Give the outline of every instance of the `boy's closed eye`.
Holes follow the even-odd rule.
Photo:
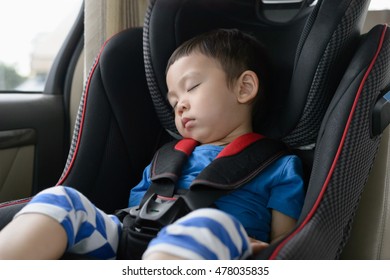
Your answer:
[[[187,92],[189,92],[197,88],[201,83],[198,83],[194,85],[189,87],[187,90]]]
[[[175,110],[176,107],[178,103],[177,98],[176,98],[172,95],[174,94],[168,93],[168,97],[167,98],[169,103],[173,110]],[[186,92],[190,92],[197,88],[202,83],[198,83],[194,85],[189,87],[186,91]]]
[[[178,102],[176,102],[172,105],[171,103],[172,108],[172,112],[175,113],[175,112]]]

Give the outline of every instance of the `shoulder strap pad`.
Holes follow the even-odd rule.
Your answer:
[[[212,205],[216,199],[238,188],[248,182],[256,176],[263,170],[278,158],[287,153],[288,150],[285,144],[280,141],[261,137],[251,142],[238,152],[233,154],[227,153],[221,154],[201,172],[191,185],[189,190],[183,197],[192,210],[204,207],[208,207]],[[233,141],[231,144],[235,145]]]
[[[148,189],[141,202],[142,206],[148,198],[155,193],[156,194],[166,197],[173,197],[175,190],[175,185],[179,177],[180,177],[183,164],[188,160],[188,158],[195,148],[200,143],[195,140],[191,139],[184,139],[170,142],[164,145],[156,152],[151,165],[151,178],[152,184]]]
[[[192,183],[190,189],[194,190],[205,186],[218,189],[233,190],[248,182],[277,158],[278,158],[287,151],[286,145],[279,141],[267,138],[257,134],[247,134],[237,139],[228,145],[197,177]]]
[[[191,139],[181,139],[183,140],[173,141],[168,143],[161,147],[156,153],[152,161],[151,170],[151,180],[156,181],[162,178],[169,179],[176,183],[181,174],[182,167],[195,148],[200,143],[195,140]]]
[[[189,190],[185,194],[179,195],[175,194],[175,185],[181,174],[182,167],[185,162],[194,149],[199,143],[191,139],[186,139],[166,144],[157,152],[153,160],[151,168],[151,176],[152,184],[145,194],[137,211],[140,213],[138,217],[138,221],[152,221],[156,222],[157,217],[164,216],[164,221],[170,222],[182,215],[196,209],[204,207],[209,207],[220,197],[236,189],[246,183],[258,174],[271,163],[286,152],[287,148],[282,142],[265,138],[259,134],[251,133],[239,137],[223,149],[214,161],[205,168],[192,183]]]

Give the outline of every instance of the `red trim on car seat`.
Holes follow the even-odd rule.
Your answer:
[[[188,156],[191,154],[194,149],[199,143],[199,142],[193,139],[189,138],[186,138],[181,140],[175,145],[174,149],[180,151],[184,153]]]
[[[81,118],[79,131],[76,145],[75,150],[73,153],[71,161],[66,172],[59,180],[56,185],[62,185],[65,180],[69,174],[72,168],[76,158],[80,144],[82,135],[84,122],[87,103],[88,93],[89,95],[89,89],[92,77],[100,60],[100,57],[106,45],[110,39],[109,39],[107,40],[106,40],[101,49],[88,77],[88,78],[85,90],[84,102],[82,112],[82,116]]]
[[[0,208],[6,207],[19,204],[26,203],[30,201],[32,199],[30,198],[25,198],[23,199],[15,200],[2,203],[0,203]]]
[[[367,79],[377,59],[383,45],[384,39],[387,29],[387,25],[384,25],[381,37],[378,46],[377,50],[363,78],[360,84],[350,113],[347,122],[346,126],[335,157],[330,170],[319,195],[313,207],[310,212],[300,226],[296,229],[277,246],[272,254],[269,259],[275,259],[280,251],[288,241],[292,239],[295,235],[299,233],[310,220],[318,208],[321,201],[327,188],[334,171],[342,150],[352,119],[358,102],[364,86]]]
[[[216,158],[226,157],[229,156],[234,155],[240,152],[247,147],[253,143],[263,138],[264,138],[264,136],[256,133],[248,133],[239,137],[234,140],[221,151]]]

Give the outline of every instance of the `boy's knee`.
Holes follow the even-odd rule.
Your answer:
[[[74,209],[80,210],[85,208],[85,205],[88,205],[89,203],[88,199],[78,191],[73,188],[65,186],[54,186],[56,187],[51,187],[44,190],[35,195],[27,205],[35,204],[37,203],[56,206],[62,208],[67,211]]]
[[[241,224],[233,217],[219,210],[215,209],[206,208],[194,211],[162,230],[156,239],[151,242],[149,247],[144,256],[145,258],[151,253],[159,252],[166,253],[170,253],[175,252],[176,257],[188,259],[237,259],[247,257],[251,252],[248,238]]]
[[[66,194],[68,190],[73,190],[73,188],[65,186],[59,185],[60,186],[55,186],[47,188],[39,192],[37,195],[42,194],[50,193],[57,194],[62,194],[60,193]]]
[[[207,218],[215,220],[224,219],[235,219],[234,217],[218,209],[212,208],[200,208],[202,209],[198,209],[191,212],[182,219],[190,219],[194,218],[201,217]]]
[[[59,185],[60,186],[54,186],[43,190],[36,195],[36,196],[43,195],[49,195],[47,194],[56,195],[62,195],[70,198],[71,199],[75,197],[79,198],[77,197],[83,196],[79,191],[71,187]]]

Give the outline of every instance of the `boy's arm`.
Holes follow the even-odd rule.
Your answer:
[[[271,232],[271,243],[275,242],[281,238],[289,232],[295,227],[297,221],[295,219],[288,216],[276,210],[272,210]]]

